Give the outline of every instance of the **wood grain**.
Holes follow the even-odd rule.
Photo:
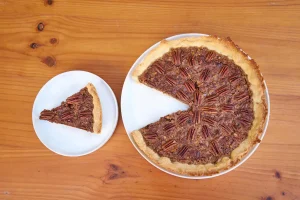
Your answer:
[[[128,0],[124,1],[70,0],[25,1],[17,0],[0,0],[0,161],[0,200],[38,200],[133,199],[228,199],[259,200],[300,199],[300,64],[300,0],[221,1],[199,0],[176,1],[172,0],[154,1],[138,1]],[[197,32],[217,35],[222,37],[229,36],[258,62],[269,87],[271,102],[271,117],[267,134],[255,154],[245,163],[237,169],[225,175],[209,180],[186,180],[170,176],[156,169],[140,156],[129,141],[120,117],[115,133],[106,145],[98,151],[86,156],[75,158],[62,157],[53,153],[44,147],[36,136],[32,126],[31,117],[32,106],[39,89],[51,78],[60,73],[71,70],[85,70],[99,75],[110,84],[120,102],[122,85],[128,70],[141,53],[151,45],[162,39],[172,35],[190,32]],[[44,23],[43,31],[37,30],[38,23]]]

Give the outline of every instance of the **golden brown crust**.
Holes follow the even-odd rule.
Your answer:
[[[132,136],[138,147],[155,163],[162,167],[177,173],[186,175],[197,176],[211,175],[227,169],[238,163],[249,151],[254,145],[260,141],[259,139],[262,134],[268,111],[266,104],[264,80],[259,70],[258,64],[236,45],[233,42],[230,38],[223,39],[213,36],[202,36],[200,37],[192,37],[169,41],[164,40],[144,58],[144,59],[135,69],[132,74],[132,78],[138,82],[139,82],[138,77],[140,75],[146,70],[149,65],[166,53],[172,48],[196,46],[202,46],[215,51],[218,53],[226,56],[234,61],[236,65],[240,66],[247,75],[252,93],[254,114],[254,118],[252,126],[248,133],[248,137],[235,149],[231,153],[230,157],[225,157],[221,159],[215,164],[210,163],[203,165],[193,165],[176,162],[171,162],[170,158],[161,157],[146,145],[140,131],[133,131]]]
[[[176,162],[171,162],[170,158],[165,157],[161,157],[155,152],[150,148],[147,146],[140,131],[136,130],[131,133],[133,139],[138,147],[151,161],[160,166],[170,171],[172,171],[176,173],[184,175],[199,176],[212,175],[229,168],[235,164],[227,157],[222,158],[217,164],[211,164],[211,163],[204,165],[194,165],[184,163]]]
[[[94,119],[93,132],[95,133],[99,133],[101,132],[102,124],[102,110],[100,100],[97,93],[96,89],[93,84],[89,83],[86,87],[88,88],[88,92],[92,95],[93,99],[93,103],[94,107],[93,112]]]

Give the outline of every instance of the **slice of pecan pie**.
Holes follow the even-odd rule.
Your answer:
[[[96,133],[100,133],[102,125],[102,113],[100,101],[95,88],[90,82],[86,87],[83,88],[78,92],[67,98],[66,101],[61,103],[61,105],[57,107],[50,110],[43,110],[40,115],[40,119],[49,121],[55,123],[62,124],[73,127]]]
[[[132,132],[132,137],[139,148],[155,163],[167,169],[180,174],[197,176],[214,174],[231,167],[238,163],[248,152],[254,144],[260,142],[259,138],[262,132],[267,113],[265,98],[265,89],[263,78],[255,61],[251,58],[228,38],[222,39],[212,36],[185,38],[176,40],[160,42],[159,46],[150,52],[139,66],[134,70],[132,77],[137,81],[173,97],[190,106],[187,111],[180,111],[161,118],[156,122]]]

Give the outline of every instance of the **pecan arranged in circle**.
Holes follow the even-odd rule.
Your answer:
[[[157,133],[148,133],[144,134],[144,137],[149,140],[153,140],[157,139],[158,136]]]
[[[178,91],[176,95],[177,95],[178,98],[183,100],[187,102],[189,102],[189,99],[187,95],[182,91]]]
[[[168,141],[163,144],[162,147],[163,150],[167,151],[171,149],[176,146],[176,144],[175,140],[172,140],[172,139]]]
[[[180,125],[189,120],[190,116],[188,113],[183,113],[185,114],[181,114],[178,118],[177,121],[179,125]]]
[[[69,104],[77,104],[81,102],[82,100],[82,95],[80,93],[76,93],[78,94],[73,95],[68,98],[67,98],[66,102]]]
[[[179,66],[180,65],[182,61],[181,60],[181,49],[174,49],[172,53],[173,63],[177,66]]]
[[[154,64],[154,69],[160,74],[164,74],[165,71],[160,63],[159,64],[158,62]]]
[[[227,65],[223,65],[220,69],[219,74],[220,76],[224,76],[228,71],[228,66]]]
[[[187,133],[187,135],[186,139],[192,141],[194,137],[196,130],[194,127],[191,127]]]
[[[39,118],[44,120],[48,120],[53,118],[55,114],[56,113],[51,112],[53,111],[47,110],[43,110],[41,113]]]
[[[193,92],[195,89],[195,83],[190,79],[188,79],[184,84],[184,85],[189,92]]]
[[[200,76],[200,80],[205,81],[206,81],[210,73],[210,70],[208,69],[204,69],[201,74]]]
[[[185,145],[183,145],[179,150],[177,154],[179,155],[177,156],[183,157],[187,151],[188,151],[189,147]]]
[[[216,55],[214,51],[209,51],[206,55],[205,61],[207,62],[211,62],[215,57]]]

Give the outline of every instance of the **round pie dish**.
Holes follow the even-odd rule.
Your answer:
[[[134,64],[128,74],[123,87],[121,103],[122,115],[125,128],[133,144],[145,159],[158,168],[168,173],[179,177],[195,179],[211,178],[228,172],[240,165],[256,150],[265,133],[268,124],[270,107],[268,91],[264,80],[255,61],[230,40],[201,34],[183,34],[168,38],[150,47]]]
[[[33,105],[32,114],[32,123],[37,136],[42,143],[50,150],[60,155],[72,157],[87,155],[95,151],[105,145],[112,135],[116,127],[118,119],[118,106],[116,98],[111,88],[103,79],[96,75],[85,71],[68,71],[58,75],[49,80],[41,89],[37,95]],[[70,96],[86,86],[90,86],[92,82],[94,86],[93,92],[97,93],[101,101],[102,113],[102,127],[99,135],[82,129],[55,123],[51,123],[48,121],[39,119],[41,112],[45,109],[51,109],[58,106]]]

